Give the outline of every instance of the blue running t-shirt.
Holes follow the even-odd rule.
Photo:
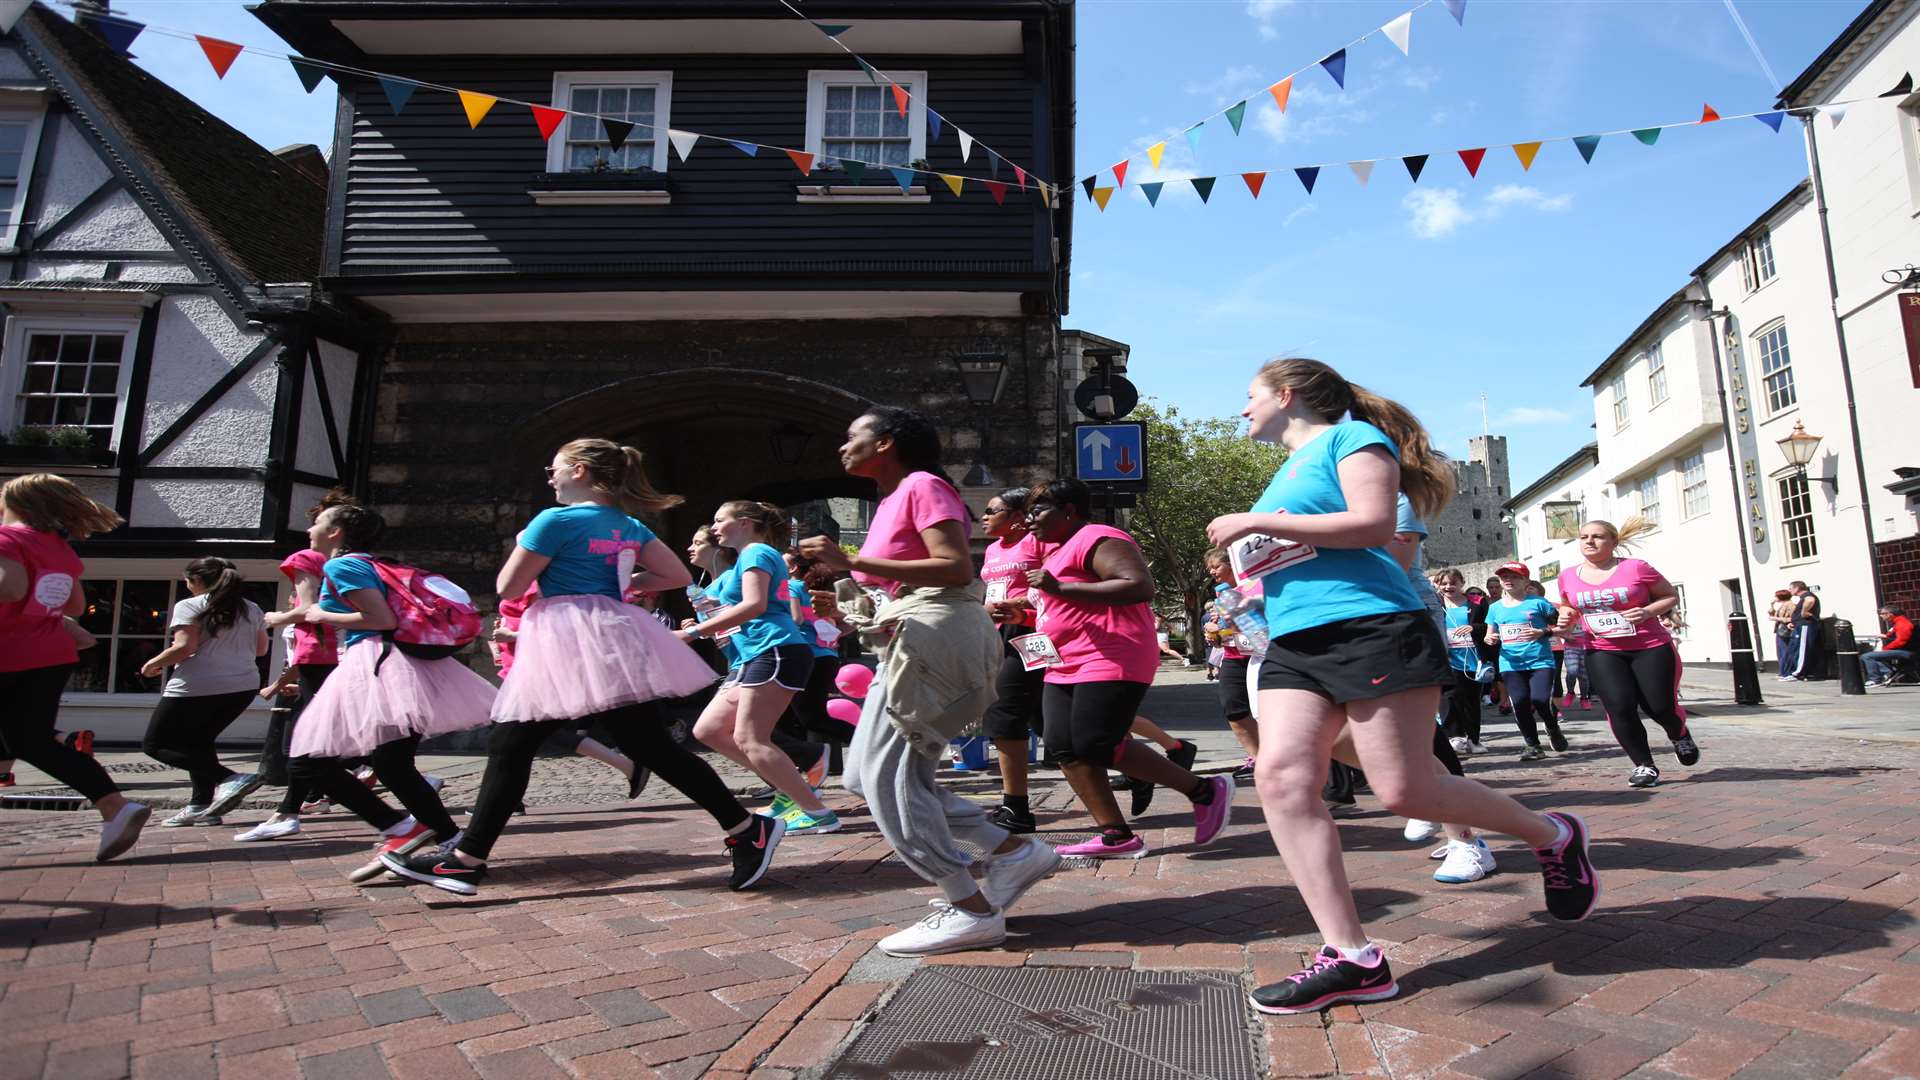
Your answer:
[[[541,594],[545,598],[580,594],[602,595],[618,601],[623,600],[627,582],[619,580],[618,563],[621,550],[639,551],[656,538],[647,526],[616,507],[591,502],[549,508],[539,513],[520,535],[518,546],[552,560],[537,578]]]

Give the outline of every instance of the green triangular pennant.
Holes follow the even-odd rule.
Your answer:
[[[862,180],[867,167],[865,162],[856,160],[844,160],[839,163],[850,181],[857,184]]]
[[[1659,138],[1662,129],[1658,128],[1633,130],[1632,134],[1645,145],[1650,146],[1654,145]]]
[[[1601,140],[1601,136],[1596,135],[1573,137],[1573,142],[1585,162],[1590,163],[1597,147]]]
[[[288,58],[291,65],[296,72],[307,93],[311,94],[327,76],[327,71],[313,62],[301,57],[293,56]]]
[[[1248,101],[1243,100],[1225,110],[1224,114],[1236,135],[1240,133]]]

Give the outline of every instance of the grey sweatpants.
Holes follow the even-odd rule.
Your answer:
[[[865,800],[879,831],[912,871],[941,888],[949,902],[958,902],[976,894],[980,887],[968,871],[974,859],[954,842],[964,839],[990,852],[1004,843],[1009,834],[990,821],[980,806],[940,786],[935,779],[938,762],[915,751],[885,713],[886,678],[884,666],[876,674],[864,705],[861,719],[845,755],[844,787]]]

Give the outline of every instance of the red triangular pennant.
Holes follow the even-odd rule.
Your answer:
[[[804,174],[810,174],[812,170],[814,154],[793,150],[785,150],[787,154],[799,170]]]
[[[1720,120],[1721,118],[1715,109],[1708,103],[1703,106],[1703,113],[1698,123],[1706,123]]]
[[[237,57],[243,50],[243,46],[222,40],[199,35],[195,35],[195,39],[202,49],[218,77],[223,78]]]
[[[906,89],[895,82],[891,87],[899,114],[903,119],[907,117],[909,106],[909,95]]]
[[[997,204],[1003,204],[1008,188],[1007,183],[996,181],[984,181],[982,182]]]
[[[1019,187],[1024,191],[1027,185],[1027,174],[1023,168],[1015,164],[1013,167]]]
[[[1267,172],[1260,172],[1249,172],[1241,174],[1243,179],[1248,187],[1253,198],[1258,199]]]
[[[536,123],[544,139],[550,140],[560,124],[565,120],[567,113],[561,110],[547,107],[531,106],[531,110]]]
[[[1123,160],[1111,168],[1116,180],[1116,189],[1124,186],[1125,176],[1130,163],[1129,161]]]
[[[1477,171],[1481,164],[1486,152],[1485,148],[1477,148],[1456,151],[1471,176],[1477,177]]]

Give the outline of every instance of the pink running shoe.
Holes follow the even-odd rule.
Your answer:
[[[1193,806],[1195,821],[1194,844],[1202,847],[1214,840],[1231,821],[1235,788],[1231,778],[1223,776],[1214,776],[1207,780],[1212,789],[1212,800],[1203,805],[1196,802]]]
[[[1561,705],[1562,709],[1570,709],[1574,708],[1575,702],[1574,696],[1569,693],[1564,696]]]
[[[1082,843],[1055,846],[1055,853],[1062,858],[1093,859],[1139,859],[1149,851],[1143,840],[1136,834],[1119,843],[1109,845],[1103,836],[1096,836]]]

